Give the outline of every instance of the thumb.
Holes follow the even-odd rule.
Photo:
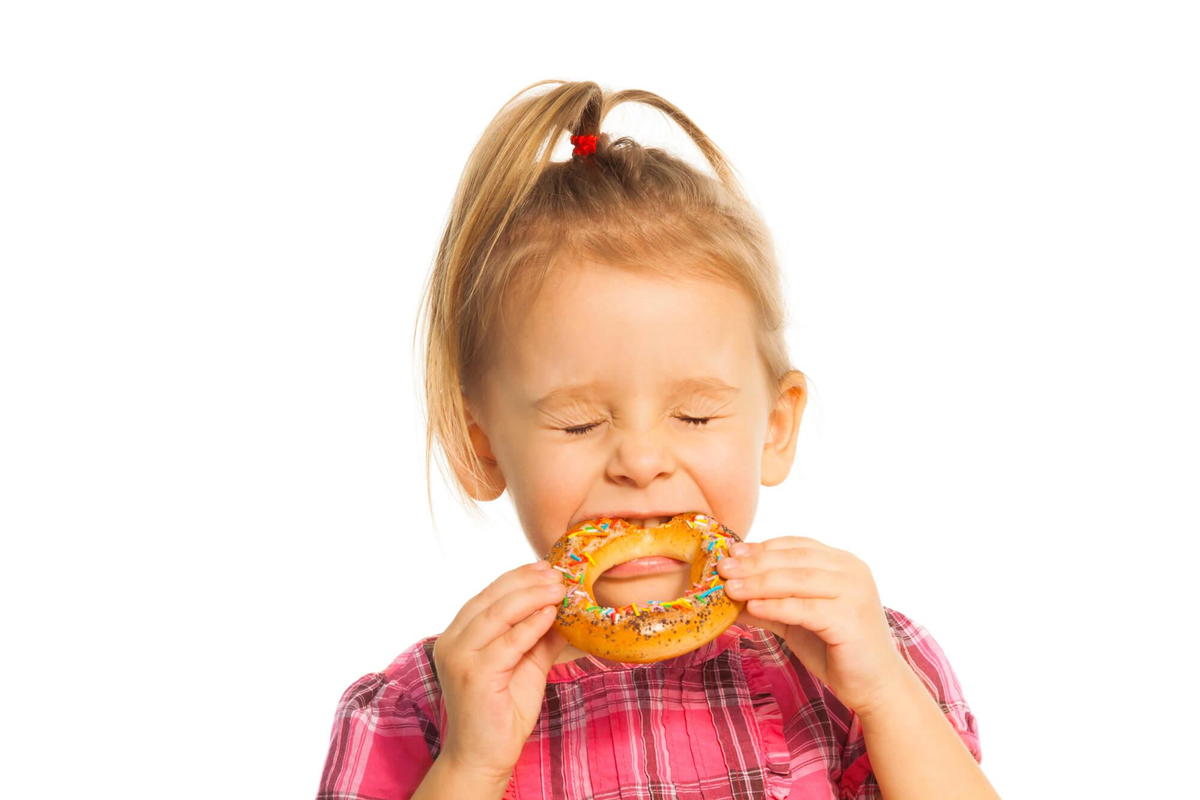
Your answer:
[[[528,657],[537,667],[543,675],[547,674],[556,659],[566,647],[567,640],[552,626],[528,652]]]
[[[777,634],[782,638],[785,638],[788,626],[777,621],[763,619],[752,614],[744,608],[742,609],[735,621],[738,625],[758,627],[765,629]]]

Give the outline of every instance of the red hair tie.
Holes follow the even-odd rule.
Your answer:
[[[571,143],[575,145],[572,155],[585,156],[593,154],[596,151],[597,135],[572,135],[570,138]]]

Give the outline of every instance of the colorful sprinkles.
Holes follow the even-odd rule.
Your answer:
[[[587,564],[598,565],[589,551],[590,544],[585,542],[575,546],[584,557],[568,552],[569,561],[551,565],[576,586],[563,598],[562,608],[567,609],[573,604],[583,605],[583,611],[616,623],[624,616],[642,616],[644,612],[666,612],[678,607],[704,606],[709,604],[711,594],[724,588],[716,568],[695,583],[683,597],[669,601],[653,600],[617,608],[597,605],[588,593],[582,588]],[[727,555],[731,531],[706,515],[696,514],[684,520],[688,526],[705,534],[701,547],[715,563]],[[596,537],[606,538],[612,534],[610,530],[611,521],[604,521],[597,524],[586,523],[568,534],[566,538],[592,539]],[[578,573],[574,573],[567,567],[573,563],[581,565]]]

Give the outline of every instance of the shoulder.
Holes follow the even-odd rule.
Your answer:
[[[432,652],[437,636],[431,636],[422,639],[405,649],[384,670],[367,673],[353,682],[343,693],[338,705],[338,716],[368,715],[377,720],[382,717],[400,715],[414,715],[436,719],[441,697],[441,692],[433,662]]]
[[[325,763],[317,796],[321,800],[353,800],[357,798],[410,797],[440,750],[440,732],[445,727],[444,708],[432,660],[432,648],[436,637],[427,637],[404,650],[384,670],[367,673],[353,682],[343,693],[336,709]]]
[[[967,707],[960,682],[945,652],[927,628],[897,610],[883,607],[897,648],[909,665],[920,678],[944,712],[952,715],[952,720],[959,729],[974,729],[974,722]]]
[[[897,610],[883,607],[897,648],[905,660],[921,680],[977,762],[983,760],[977,722],[965,698],[959,681],[944,651],[927,628]],[[845,722],[838,768],[833,774],[839,779],[839,796],[845,798],[878,797],[878,787],[874,777],[859,718],[850,710],[839,704],[838,719]]]
[[[441,691],[433,659],[433,648],[439,636],[430,636],[421,639],[400,653],[382,673],[385,684],[406,692],[414,698],[429,704],[435,704],[440,700]]]

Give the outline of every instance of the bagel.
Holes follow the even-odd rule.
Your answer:
[[[576,524],[555,543],[543,559],[562,574],[568,591],[557,611],[553,625],[571,645],[593,655],[615,661],[639,663],[657,662],[689,652],[711,641],[735,621],[745,604],[727,596],[715,565],[740,538],[710,515],[692,512],[677,515],[659,525],[647,527],[619,518],[601,517]],[[601,606],[593,596],[593,584],[606,570],[625,561],[646,556],[669,556],[692,564],[690,587],[682,597],[666,602],[651,600],[617,608]]]

